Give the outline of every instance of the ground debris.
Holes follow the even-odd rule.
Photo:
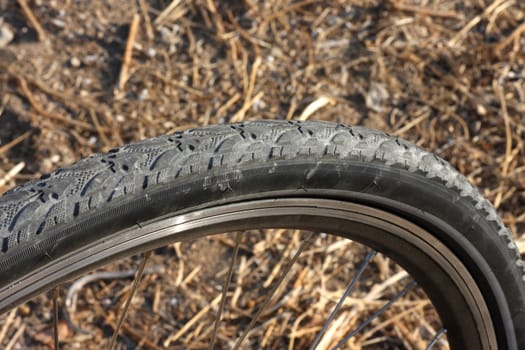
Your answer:
[[[525,253],[525,6],[522,1],[437,0],[261,1],[176,0],[172,1],[17,1],[0,1],[0,192],[91,154],[107,150],[120,144],[203,125],[257,119],[315,119],[368,126],[398,135],[445,158],[467,176],[496,207],[515,236],[521,251]],[[135,302],[155,308],[154,314],[131,308],[121,339],[130,347],[154,348],[175,339],[189,349],[188,344],[205,344],[210,329],[196,324],[183,328],[191,319],[211,320],[218,303],[213,303],[226,273],[223,258],[228,257],[230,239],[217,240],[217,248],[206,257],[190,254],[191,267],[173,263],[175,254],[170,247],[154,258],[156,264],[166,264],[168,272],[161,276],[147,275],[141,285],[145,294]],[[327,313],[342,285],[338,279],[319,280],[318,276],[327,264],[312,247],[312,261],[317,270],[296,271],[301,278],[283,300],[272,305],[291,326],[287,328],[265,320],[253,330],[265,340],[266,348],[300,348],[317,333],[322,322],[318,314]],[[223,317],[233,324],[249,323],[250,305],[256,304],[266,276],[273,271],[269,264],[278,244],[286,251],[289,241],[272,238],[255,247],[244,240],[236,280],[242,282],[244,291],[232,290],[230,310]],[[104,333],[112,323],[104,321],[108,307],[117,304],[127,284],[120,281],[92,283],[80,292],[76,316],[82,327],[94,332],[89,336],[73,332],[64,342],[65,349],[101,348],[90,344],[104,341]],[[0,347],[36,348],[48,343],[50,300],[43,295],[25,306],[24,331],[18,314],[0,318]],[[434,336],[434,324],[424,324],[416,331],[410,327],[431,313],[413,296],[398,324],[373,324],[386,336],[407,335],[406,349]],[[332,334],[343,334],[351,325],[349,314],[360,316],[364,305],[376,305],[377,300],[366,300],[364,287],[360,296],[348,300],[347,313],[338,319]],[[227,349],[237,328],[224,326],[218,341]],[[343,254],[332,257],[338,264],[352,266],[353,257]],[[385,270],[385,279],[400,273],[387,262],[378,267]],[[108,267],[109,271],[132,268],[131,260]],[[361,337],[352,346],[373,345],[373,340]],[[160,279],[169,287],[159,290],[154,283]],[[314,305],[301,315],[293,311],[308,305]],[[276,337],[265,336],[269,328]]]

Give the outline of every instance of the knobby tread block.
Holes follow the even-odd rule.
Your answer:
[[[89,211],[102,210],[107,204],[124,196],[147,191],[156,186],[195,174],[237,168],[243,164],[309,157],[323,157],[342,160],[349,159],[367,162],[380,162],[388,166],[395,166],[411,172],[419,172],[428,178],[455,190],[459,196],[470,200],[488,221],[496,223],[500,237],[508,248],[515,254],[518,267],[524,269],[510,232],[503,224],[492,206],[465,177],[460,174],[444,160],[408,142],[375,130],[317,121],[300,122],[296,121],[256,121],[229,125],[218,125],[189,130],[123,146],[104,154],[97,154],[64,168],[43,176],[39,180],[30,182],[6,192],[0,199],[0,255],[37,235],[42,235],[55,226],[70,222],[80,215]]]

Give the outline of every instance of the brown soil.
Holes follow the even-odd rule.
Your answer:
[[[104,151],[121,144],[200,125],[255,119],[319,119],[367,126],[396,134],[444,157],[470,179],[495,206],[517,239],[520,249],[525,253],[525,2],[509,0],[444,0],[260,1],[168,0],[106,1],[0,1],[0,192],[91,154]],[[210,285],[222,283],[231,251],[222,239],[210,249],[209,242],[195,243],[210,251],[204,262],[202,255],[190,254],[189,261],[202,269],[190,280],[162,291],[165,295],[175,291],[190,300],[181,306],[174,296],[164,298],[153,317],[131,311],[124,344],[146,348],[161,346],[168,334],[177,333],[184,321],[174,322],[170,309],[188,320],[217,295]],[[9,324],[5,314],[0,321],[0,347],[29,348],[51,348],[49,299],[42,296],[18,309]],[[85,287],[79,300],[79,319],[92,326],[96,340],[108,332],[112,321],[103,304],[118,303],[117,291],[130,283],[121,280]],[[145,292],[139,301],[154,304],[156,280],[166,281],[190,274],[193,268],[172,262],[177,250],[170,247],[155,253],[152,264],[166,265],[170,273],[148,275],[143,285]],[[404,319],[381,333],[410,339],[399,348],[418,348],[417,341],[430,338],[428,334],[410,332],[412,320]],[[67,347],[86,348],[90,337],[74,331],[66,321],[60,323]],[[249,295],[239,299],[239,309],[228,314],[234,324],[244,322],[242,309],[254,303],[255,296]],[[129,62],[123,63],[134,13],[139,20]],[[309,291],[319,305],[324,288],[345,289],[342,283],[319,286],[312,281]],[[260,264],[252,261],[251,268],[265,278],[272,268]],[[19,4],[27,3],[37,23],[32,22]],[[281,254],[296,241],[290,237],[275,254]],[[246,291],[259,288],[260,281],[245,281]],[[311,272],[323,270],[322,260],[315,260]],[[161,320],[164,331],[153,331],[150,325]],[[199,344],[199,330],[191,329],[196,338],[185,344]],[[1,44],[7,30],[13,34],[13,40]],[[130,267],[134,259],[107,268]],[[221,345],[227,344],[227,334],[236,330],[225,329]],[[123,65],[127,67],[127,78],[119,79]],[[382,280],[398,272],[389,267]],[[295,304],[303,306],[312,302],[298,298]],[[308,313],[303,324],[316,323]],[[274,236],[266,248],[272,248],[279,236]],[[181,251],[197,252],[196,246]],[[15,335],[24,322],[26,328]],[[202,281],[212,282],[204,288]]]

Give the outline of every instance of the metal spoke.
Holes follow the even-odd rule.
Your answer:
[[[126,270],[110,271],[95,272],[80,278],[73,283],[69,288],[66,295],[63,309],[62,310],[63,317],[72,329],[79,333],[86,334],[90,334],[91,332],[82,328],[76,324],[72,315],[72,314],[76,312],[77,294],[88,284],[100,280],[108,280],[123,279],[133,277],[136,275],[137,269],[130,269]],[[160,266],[154,266],[144,269],[143,275],[149,274],[160,273],[164,271],[164,267]]]
[[[305,239],[301,244],[299,248],[292,258],[288,263],[286,267],[281,274],[270,290],[269,290],[263,303],[251,321],[247,328],[239,338],[232,349],[233,350],[238,350],[242,343],[245,339],[254,326],[260,316],[269,304],[274,294],[277,290],[294,264],[313,236],[313,232],[309,232]]]
[[[405,288],[396,295],[390,301],[385,304],[377,311],[370,316],[367,320],[362,323],[354,330],[345,336],[332,350],[337,350],[342,346],[351,338],[359,332],[380,315],[387,309],[395,302],[402,297],[409,291],[417,284],[414,280],[405,287]]]
[[[213,350],[215,345],[215,341],[219,325],[225,305],[227,292],[228,291],[233,273],[233,269],[237,259],[241,238],[241,233],[240,231],[236,233],[235,242],[235,246],[234,250],[230,264],[227,276],[224,282],[220,305],[217,314],[212,334],[209,346],[209,350]]]
[[[141,279],[146,265],[148,260],[152,253],[153,252],[149,251],[144,254],[144,257],[140,264],[133,282],[127,299],[125,302],[124,308],[119,318],[116,326],[108,349],[111,350],[114,348],[121,327],[126,316],[133,297],[138,287],[139,283]]]
[[[445,328],[441,328],[430,342],[425,349],[426,350],[430,350],[439,340],[443,335],[447,333],[447,329]]]
[[[323,327],[316,337],[313,343],[308,350],[314,350],[322,338],[328,328],[329,324],[333,321],[337,313],[343,304],[345,299],[349,296],[355,285],[360,278],[365,269],[371,260],[376,254],[376,251],[370,251],[367,255],[359,268],[357,273],[348,286],[344,293],[331,313],[327,320],[324,324]]]
[[[59,342],[58,325],[59,311],[57,299],[58,299],[58,290],[56,286],[52,291],[53,306],[54,316],[54,343],[55,347],[54,348],[55,350],[59,350]]]

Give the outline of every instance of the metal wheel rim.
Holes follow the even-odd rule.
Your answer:
[[[472,347],[473,342],[477,342],[476,349],[498,349],[498,343],[488,308],[473,278],[462,263],[454,256],[450,250],[429,233],[418,226],[390,213],[366,206],[342,201],[313,198],[281,198],[276,199],[253,200],[203,209],[180,215],[169,215],[140,224],[93,243],[79,251],[72,252],[39,269],[10,285],[0,290],[0,312],[3,312],[51,287],[66,281],[94,268],[126,256],[175,242],[228,231],[264,228],[292,228],[333,233],[368,245],[381,252],[391,256],[411,274],[416,266],[408,266],[398,261],[396,254],[401,254],[402,247],[385,247],[390,241],[383,241],[388,237],[418,249],[426,255],[429,260],[439,265],[454,284],[454,288],[464,297],[469,314],[453,312],[445,315],[437,308],[444,323],[448,320],[454,320],[462,329],[456,329],[449,333],[449,337],[458,339],[450,343],[452,348]],[[364,227],[372,229],[373,234],[356,230]],[[478,338],[473,340],[473,328],[477,332]],[[421,284],[424,290],[431,295],[425,284]]]

